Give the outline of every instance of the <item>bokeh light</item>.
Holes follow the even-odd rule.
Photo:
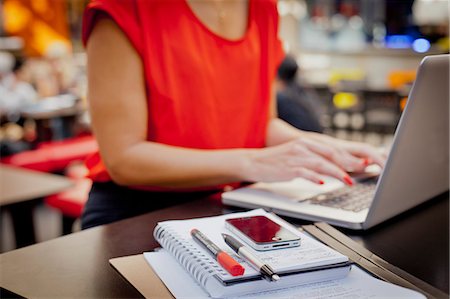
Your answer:
[[[420,38],[413,41],[412,47],[414,51],[419,53],[423,53],[427,52],[430,48],[431,46],[429,41],[423,38]]]

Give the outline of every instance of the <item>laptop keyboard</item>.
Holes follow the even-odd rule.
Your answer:
[[[365,181],[358,182],[353,186],[346,186],[326,193],[320,194],[309,199],[310,204],[314,204],[341,209],[349,211],[358,212],[364,209],[369,207],[374,195],[376,186],[377,178],[373,178]]]

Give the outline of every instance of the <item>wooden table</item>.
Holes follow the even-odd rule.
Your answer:
[[[37,200],[49,195],[57,193],[74,185],[72,181],[62,176],[13,167],[1,164],[0,167],[0,206],[5,209],[10,210],[12,218],[17,247],[21,247],[35,243],[35,237],[33,217],[33,209]]]
[[[237,210],[205,199],[200,199],[189,203],[157,211],[111,224],[90,229],[43,243],[5,253],[0,255],[0,285],[4,295],[12,295],[16,294],[27,297],[54,297],[91,298],[127,298],[142,297],[137,291],[109,265],[108,260],[115,257],[137,254],[159,247],[152,235],[156,222],[171,219],[183,219],[224,214]],[[350,236],[384,259],[447,293],[449,289],[448,273],[449,267],[449,239],[448,192],[410,211],[366,232],[352,232]],[[296,224],[306,224],[309,222],[296,220]]]

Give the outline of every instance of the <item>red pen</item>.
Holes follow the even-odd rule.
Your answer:
[[[225,269],[233,276],[239,276],[244,274],[245,268],[229,255],[224,251],[222,250],[216,245],[213,242],[197,229],[193,228],[191,232],[192,237],[196,240],[212,254],[216,259],[221,266]]]

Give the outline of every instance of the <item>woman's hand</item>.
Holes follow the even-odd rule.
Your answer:
[[[305,140],[314,140],[328,147],[331,152],[331,159],[349,172],[356,172],[364,170],[364,166],[363,168],[358,167],[355,159],[364,159],[366,166],[370,164],[376,164],[383,168],[385,164],[387,155],[369,144],[365,143],[349,141],[334,138],[330,136],[323,134],[303,132]],[[345,159],[351,156],[351,159]]]
[[[306,133],[293,141],[259,150],[250,151],[249,161],[244,169],[245,179],[252,181],[262,181],[267,182],[291,180],[297,177],[301,177],[322,185],[323,181],[322,175],[331,176],[340,180],[347,184],[351,185],[352,181],[348,173],[362,171],[370,164],[375,163],[381,166],[384,165],[385,157],[374,148],[365,144],[340,140],[321,134],[308,134]]]

